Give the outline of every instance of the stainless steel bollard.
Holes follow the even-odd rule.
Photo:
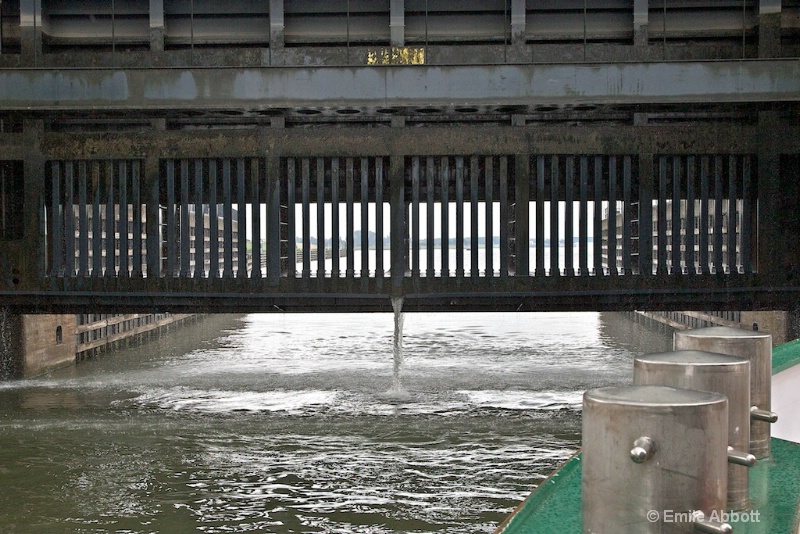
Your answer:
[[[583,395],[582,517],[584,534],[658,534],[696,531],[698,525],[695,521],[701,511],[706,518],[725,509],[727,486],[728,401],[722,394],[659,386],[630,386],[593,389]],[[729,532],[727,524],[703,524],[720,532]]]
[[[728,398],[728,445],[737,451],[749,452],[750,433],[750,361],[746,358],[699,351],[687,350],[663,353],[648,354],[634,358],[634,385],[658,385],[720,393]],[[727,507],[733,510],[743,510],[749,506],[749,470],[747,466],[736,463],[728,463],[728,476]]]
[[[777,418],[771,411],[772,349],[771,335],[761,332],[725,327],[711,327],[694,330],[678,331],[674,334],[674,350],[698,350],[748,358],[751,364],[750,371],[750,401],[755,410],[751,412],[750,446],[748,450],[758,458],[768,457],[770,452],[770,424]]]

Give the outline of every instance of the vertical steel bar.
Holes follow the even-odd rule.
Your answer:
[[[419,205],[420,201],[420,157],[412,157],[412,208],[411,213],[412,237],[411,250],[412,254],[411,275],[416,278],[420,277],[420,209]]]
[[[13,203],[12,197],[18,189],[12,182],[12,172],[10,167],[4,164],[0,164],[0,239],[11,239],[14,235],[14,215],[12,207]],[[48,232],[45,226],[42,236]],[[46,216],[42,216],[41,220],[46,222]],[[2,126],[2,121],[0,121],[0,126]],[[44,206],[46,212],[47,207]]]
[[[95,161],[91,163],[92,183],[92,277],[101,277],[103,270],[102,254],[103,246],[103,231],[101,206],[102,190],[101,166],[99,162]]]
[[[63,247],[64,239],[63,235],[64,217],[62,209],[61,182],[61,163],[57,161],[52,164],[52,174],[51,178],[52,182],[51,202],[52,220],[52,269],[51,276],[56,277],[64,276],[64,256]]]
[[[106,258],[106,262],[105,277],[112,277],[116,276],[116,253],[117,249],[116,244],[115,205],[115,200],[114,185],[116,177],[113,163],[109,161],[106,165],[107,188],[105,229],[106,237]]]
[[[441,157],[441,224],[442,228],[441,245],[441,277],[445,278],[450,276],[449,259],[449,201],[448,197],[449,191],[450,178],[449,157]]]
[[[300,164],[301,193],[303,216],[303,278],[309,278],[311,275],[311,203],[311,173],[310,162],[308,158],[303,158]]]
[[[189,184],[189,164],[187,159],[180,159],[180,187],[181,191],[180,196],[181,200],[180,209],[180,277],[187,277],[191,275],[190,254],[191,245],[190,240],[191,235],[190,230],[189,201],[190,197]]]
[[[686,160],[686,205],[685,228],[685,262],[688,274],[692,275],[696,275],[695,236],[696,227],[695,222],[695,193],[696,171],[696,163],[695,156],[688,156]]]
[[[565,163],[565,275],[571,277],[575,276],[574,261],[574,194],[575,160],[574,156],[567,156]]]
[[[530,199],[530,160],[527,154],[518,154],[515,158],[515,224],[516,266],[515,275],[520,276],[530,276],[530,227],[529,223]]]
[[[700,270],[701,274],[706,274],[710,273],[709,247],[709,220],[710,216],[709,193],[710,167],[709,156],[702,156],[700,163],[700,202],[699,235],[699,256]]]
[[[177,256],[175,242],[176,237],[175,232],[175,161],[171,159],[167,159],[165,169],[167,181],[167,219],[166,234],[163,238],[167,243],[167,276],[175,276],[175,261]]]
[[[220,274],[220,265],[219,244],[220,240],[219,229],[219,221],[217,191],[218,187],[217,180],[217,160],[212,159],[208,161],[208,181],[209,185],[208,189],[209,199],[209,236],[210,240],[209,253],[209,278],[214,279],[218,278]]]
[[[346,229],[347,251],[347,261],[346,278],[350,279],[355,276],[355,257],[354,253],[355,245],[355,224],[354,220],[355,216],[354,198],[355,194],[354,189],[354,162],[353,158],[346,158],[346,182],[345,186],[346,200]]]
[[[391,240],[391,257],[392,291],[396,293],[401,290],[406,271],[408,247],[406,243],[406,230],[405,209],[406,203],[404,182],[406,174],[404,156],[395,155],[390,157],[389,169],[390,181],[391,226],[390,230]]]
[[[195,232],[194,239],[194,254],[195,258],[194,269],[194,278],[205,278],[205,216],[203,200],[204,181],[203,166],[203,159],[194,159],[194,228]]]
[[[132,199],[131,199],[133,211],[132,218],[132,230],[133,234],[132,253],[132,273],[134,277],[141,278],[143,274],[142,255],[143,244],[142,235],[142,215],[141,192],[141,164],[139,160],[135,160],[131,163],[132,169],[131,179],[132,181]]]
[[[472,156],[470,166],[470,181],[471,193],[470,197],[471,207],[471,247],[470,251],[471,255],[471,263],[470,274],[473,279],[479,276],[479,266],[478,262],[479,244],[479,220],[479,206],[478,201],[479,197],[478,193],[479,177],[480,174],[478,160],[478,156]]]
[[[340,172],[339,163],[339,158],[332,158],[331,163],[331,210],[332,234],[331,239],[332,247],[332,269],[331,276],[334,278],[340,278],[340,256],[339,201]]]
[[[119,276],[123,278],[129,277],[129,241],[128,237],[129,233],[128,202],[128,176],[129,168],[126,161],[118,161],[119,185],[118,229],[119,231]]]
[[[74,161],[65,162],[64,206],[63,211],[64,220],[65,268],[65,276],[70,277],[75,277],[75,224],[74,201]]]
[[[740,230],[741,240],[741,262],[744,274],[749,274],[753,273],[751,255],[751,228],[752,206],[751,164],[751,160],[750,155],[744,155],[742,163],[742,193],[741,226]]]
[[[262,242],[261,233],[262,189],[261,184],[263,177],[263,171],[260,158],[252,158],[250,161],[251,166],[250,171],[251,189],[250,187],[251,199],[250,203],[251,207],[252,261],[251,277],[258,279],[262,278]]]
[[[88,199],[88,189],[87,184],[88,180],[87,173],[87,165],[86,161],[81,161],[78,165],[79,197],[79,248],[78,252],[79,258],[79,270],[78,275],[86,278],[89,274],[89,239],[88,216],[88,209],[87,205]]]
[[[297,278],[297,247],[296,224],[296,161],[294,157],[287,160],[287,210],[287,258],[288,270],[287,277],[292,278]]]
[[[10,237],[10,229],[11,225],[10,214],[8,208],[8,195],[10,194],[11,184],[8,185],[9,189],[7,192],[6,187],[6,183],[8,179],[6,175],[6,167],[0,164],[0,239],[5,239]],[[2,30],[0,29],[0,42],[2,39]],[[2,46],[0,43],[0,53],[2,53]],[[2,5],[2,0],[0,0],[0,8]],[[0,21],[0,28],[2,25],[2,21]]]
[[[385,276],[384,255],[384,216],[383,207],[384,161],[383,157],[375,157],[375,209],[376,219],[375,223],[376,227],[376,255],[375,276],[381,278]]]
[[[754,202],[750,222],[753,233],[752,252],[753,269],[762,280],[772,280],[775,285],[780,284],[779,280],[785,280],[787,261],[792,264],[796,261],[797,255],[795,246],[785,250],[783,246],[788,238],[796,244],[800,236],[796,226],[794,231],[786,228],[785,221],[797,216],[800,207],[798,200],[797,178],[786,179],[781,174],[787,163],[797,165],[797,160],[792,160],[781,154],[782,137],[774,133],[784,129],[776,111],[759,111],[759,140],[756,152],[752,154],[753,162]]]
[[[499,191],[500,225],[499,229],[500,233],[500,248],[499,252],[500,258],[500,277],[504,278],[509,276],[509,226],[510,212],[508,198],[508,157],[501,156],[499,162]]]
[[[161,229],[163,222],[161,214],[161,172],[160,161],[153,154],[143,159],[142,166],[142,191],[144,199],[143,209],[144,213],[144,220],[145,248],[144,252],[145,256],[143,276],[150,278],[157,278],[161,276],[162,267],[161,263],[162,249]],[[94,184],[94,175],[91,180]]]
[[[632,180],[631,157],[627,155],[623,157],[623,206],[622,210],[623,216],[622,241],[622,259],[624,274],[631,275],[633,271],[632,258],[632,235],[631,228],[632,222],[631,218],[632,202],[631,187],[632,189]]]
[[[727,236],[728,269],[730,274],[738,273],[738,268],[739,264],[737,254],[738,250],[737,239],[737,198],[738,164],[739,158],[734,155],[730,155],[728,159],[728,180],[729,184],[728,201],[728,212],[727,217],[728,221]]]
[[[715,156],[714,165],[715,208],[713,229],[714,245],[714,261],[715,273],[719,274],[724,273],[723,240],[723,188],[722,186],[723,160],[721,156]]]
[[[545,215],[545,157],[540,155],[535,159],[537,160],[536,173],[536,209],[535,220],[536,252],[535,257],[536,259],[535,276],[545,276],[545,231],[544,227]]]
[[[266,276],[276,284],[281,274],[281,190],[280,186],[281,182],[279,175],[280,163],[279,157],[267,156],[265,163],[265,175],[267,192],[266,205],[266,261]]]
[[[608,214],[607,223],[608,245],[607,243],[608,258],[607,263],[610,275],[614,276],[618,275],[617,233],[617,193],[618,171],[618,156],[609,156],[608,189]]]
[[[657,215],[658,219],[658,233],[657,237],[658,247],[658,255],[657,274],[668,274],[667,261],[667,211],[666,207],[667,201],[667,156],[659,156],[659,190]]]
[[[361,214],[361,275],[362,279],[369,277],[369,158],[361,158],[360,162],[361,188],[360,202]]]
[[[580,198],[579,203],[579,270],[580,276],[589,276],[588,263],[588,175],[588,156],[580,156],[579,168],[580,176],[579,194]]]
[[[560,211],[559,206],[559,191],[560,173],[559,156],[551,155],[550,199],[550,276],[561,276],[559,248],[560,248],[559,238],[560,239],[559,233],[560,229],[559,220]]]
[[[682,174],[681,163],[681,158],[678,156],[672,156],[672,163],[673,169],[672,176],[672,200],[671,209],[672,213],[671,238],[671,247],[672,251],[671,266],[671,270],[672,274],[682,274],[681,253],[681,178]]]
[[[247,234],[246,197],[246,160],[241,158],[237,160],[237,214],[238,256],[237,277],[244,278],[248,277],[247,264]]]
[[[485,195],[485,256],[486,260],[485,269],[485,276],[490,277],[494,277],[494,229],[493,225],[494,217],[494,158],[486,155],[484,167]]]
[[[318,157],[316,160],[316,197],[317,219],[317,257],[318,261],[317,268],[317,278],[325,278],[326,255],[325,236],[325,158]]]
[[[638,167],[640,175],[639,184],[639,246],[638,250],[639,260],[639,275],[653,275],[653,214],[654,178],[653,155],[649,153],[641,153],[639,157],[639,163]]]
[[[456,277],[461,278],[465,276],[464,253],[464,171],[464,160],[463,156],[456,156],[455,161],[456,168],[455,171],[456,185],[455,183],[456,206],[456,246],[455,250],[456,254]]]
[[[14,235],[13,225],[14,227],[12,204],[13,204],[12,197],[14,193],[19,189],[12,184],[12,173],[10,168],[6,165],[0,165],[0,238],[10,238]],[[46,221],[46,217],[42,217],[42,221]]]
[[[426,276],[431,278],[435,276],[434,260],[435,256],[435,224],[434,209],[435,187],[435,161],[433,157],[426,157],[426,163],[427,205],[426,213],[427,221],[427,230],[426,234],[427,248]]]
[[[222,162],[223,186],[223,244],[224,248],[223,273],[223,278],[233,278],[234,274],[233,269],[233,220],[231,160],[227,158]]]
[[[594,274],[600,276],[605,274],[603,265],[602,250],[602,229],[603,207],[603,156],[594,156],[594,213],[593,254]]]

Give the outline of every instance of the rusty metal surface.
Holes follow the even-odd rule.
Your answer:
[[[663,153],[678,154],[713,153],[723,148],[730,153],[744,153],[757,151],[759,144],[759,129],[753,126],[721,121],[701,126],[687,122],[665,125],[582,125],[578,127],[564,125],[520,127],[502,126],[462,125],[458,128],[434,125],[423,128],[354,128],[344,131],[336,126],[279,130],[267,128],[246,130],[176,131],[158,132],[153,130],[137,133],[45,133],[41,141],[41,151],[50,159],[135,158],[157,153],[162,158],[241,157],[257,154],[269,153],[290,157],[304,157],[320,155],[351,157],[383,155],[430,155],[484,153],[548,153],[571,154],[602,153]],[[23,138],[21,134],[0,134],[0,146],[4,151],[4,159],[21,159],[25,149]],[[780,125],[782,134],[773,141],[780,150],[790,152],[795,146],[793,133],[800,133],[800,127],[787,122]]]

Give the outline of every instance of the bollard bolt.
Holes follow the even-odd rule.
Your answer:
[[[655,444],[651,438],[644,436],[636,439],[630,452],[631,460],[636,463],[640,464],[650,459],[655,452]]]

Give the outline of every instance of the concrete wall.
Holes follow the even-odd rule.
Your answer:
[[[798,302],[793,309],[787,312],[787,323],[788,339],[800,339],[800,302]]]
[[[725,326],[750,330],[756,324],[759,331],[769,333],[772,337],[773,346],[786,343],[796,337],[790,327],[790,314],[785,311],[741,311],[739,321],[726,320],[717,316],[702,312],[683,311],[685,312],[636,312],[643,316],[680,330],[713,326]]]
[[[12,314],[6,309],[0,309],[0,379],[4,379],[17,378],[22,376],[22,356],[23,352],[21,344],[22,316],[18,314]]]
[[[22,353],[24,357],[22,363],[22,377],[30,377],[54,368],[74,364],[75,360],[76,344],[75,336],[76,320],[75,315],[24,315],[22,319]],[[60,326],[61,331],[60,344],[57,340],[57,332]]]
[[[83,325],[78,325],[78,316],[72,314],[56,315],[27,315],[13,314],[0,308],[0,380],[32,377],[56,368],[71,365],[104,352],[142,344],[186,323],[198,321],[203,316],[174,314],[163,317],[148,315],[143,317],[157,319],[143,322],[139,327],[133,321],[138,315],[113,316],[109,319]],[[79,344],[78,333],[95,329],[100,329],[101,335],[90,341]],[[120,331],[110,333],[109,328],[113,323]],[[133,324],[136,328],[130,327],[127,323]]]
[[[76,335],[75,359],[76,363],[93,358],[107,352],[144,344],[188,323],[192,323],[202,319],[203,315],[189,314],[129,314],[127,315],[115,315],[91,323],[79,324],[76,329],[76,333],[84,332],[85,338],[81,343],[80,335]],[[112,325],[117,325],[116,333],[110,333],[108,328]],[[137,321],[137,319],[148,319],[144,321]],[[89,335],[94,331],[97,335]]]
[[[789,322],[788,313],[784,311],[741,311],[741,322],[743,326],[752,328],[756,324],[759,331],[766,332],[772,335],[773,345],[779,345],[791,340],[789,330]]]

